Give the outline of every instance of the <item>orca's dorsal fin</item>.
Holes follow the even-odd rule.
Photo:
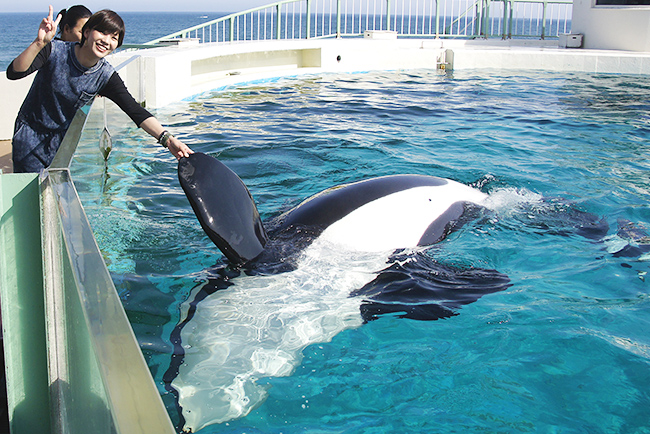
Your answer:
[[[195,153],[179,161],[178,174],[180,183],[202,227],[208,236],[229,260],[236,264],[242,264],[256,257],[262,252],[267,241],[267,236],[257,209],[252,197],[246,186],[236,174],[217,159],[202,153]]]

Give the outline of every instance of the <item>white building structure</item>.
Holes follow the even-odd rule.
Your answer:
[[[584,35],[583,48],[588,49],[625,50],[637,52],[650,52],[650,0],[632,0],[627,3],[646,3],[645,5],[635,4],[625,4],[626,0],[573,0],[572,32]]]

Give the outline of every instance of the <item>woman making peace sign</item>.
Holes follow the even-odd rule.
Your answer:
[[[53,18],[53,9],[50,5],[48,17],[40,23],[37,38],[7,68],[7,77],[13,80],[22,78],[38,70],[36,77],[17,117],[12,142],[12,155],[15,173],[28,172],[39,172],[50,165],[77,110],[99,94],[112,100],[139,126],[165,146],[178,160],[194,152],[186,145],[166,131],[157,119],[135,101],[112,66],[104,59],[123,43],[125,30],[123,21],[117,13],[109,10],[102,10],[92,15],[82,29],[82,39],[80,43],[53,40],[61,17]]]

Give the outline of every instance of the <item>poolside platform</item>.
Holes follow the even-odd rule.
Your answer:
[[[4,173],[13,173],[13,168],[11,158],[11,140],[0,140],[0,170]]]
[[[596,49],[568,48],[558,47],[557,41],[535,40],[508,40],[504,41],[482,40],[465,41],[451,40],[445,40],[443,46],[454,51],[453,68],[458,70],[465,69],[529,70],[582,73],[650,75],[650,52]]]

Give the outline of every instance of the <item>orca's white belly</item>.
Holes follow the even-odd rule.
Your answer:
[[[431,223],[435,221],[456,202],[468,202],[480,204],[487,198],[486,194],[465,185],[450,180],[446,185],[416,187],[385,196],[364,205],[332,224],[319,237],[333,244],[344,246],[350,250],[379,252],[417,246],[419,241]]]

